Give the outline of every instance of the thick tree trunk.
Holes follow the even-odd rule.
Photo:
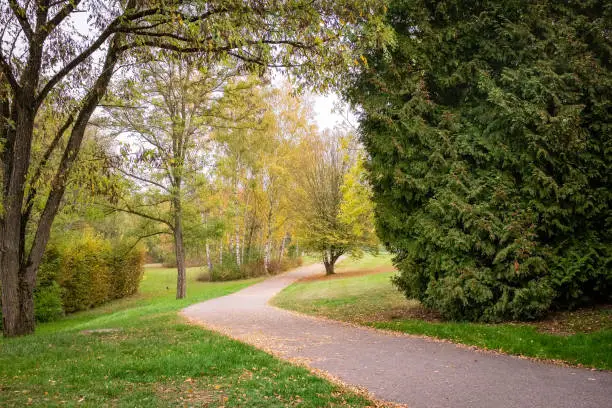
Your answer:
[[[325,266],[326,274],[328,276],[334,274],[335,274],[335,264],[336,262],[342,254],[342,252],[335,252],[334,249],[331,249],[325,252],[323,262]]]
[[[22,216],[22,205],[24,198],[26,177],[29,166],[31,143],[33,132],[35,112],[31,107],[34,101],[18,101],[16,106],[17,112],[17,118],[12,149],[8,154],[12,153],[12,157],[6,157],[9,161],[5,170],[4,205],[4,214],[0,239],[0,253],[2,254],[0,262],[0,281],[2,285],[2,300],[3,334],[8,337],[28,334],[33,332],[35,327],[34,321],[33,300],[32,296],[35,282],[36,272],[35,268],[27,268],[23,266],[25,239],[25,221]]]
[[[328,276],[334,274],[335,274],[334,268],[335,266],[335,264],[328,260],[325,260],[324,263],[327,277]]]
[[[176,199],[174,204],[175,206],[174,234],[175,244],[175,251],[177,266],[177,284],[176,299],[184,299],[186,295],[186,278],[185,255],[183,237],[182,215],[180,199]]]

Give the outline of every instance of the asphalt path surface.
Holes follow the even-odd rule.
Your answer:
[[[302,267],[267,280],[230,295],[193,305],[183,310],[183,314],[194,322],[287,359],[300,361],[315,369],[322,370],[346,384],[367,389],[373,396],[379,399],[404,404],[411,408],[463,407],[478,408],[505,407],[528,408],[612,408],[612,372],[567,367],[483,351],[429,339],[393,333],[297,314],[268,305],[268,301],[281,290],[298,279],[320,273],[323,267],[319,264]]]

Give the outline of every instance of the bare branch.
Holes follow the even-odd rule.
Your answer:
[[[126,203],[126,208],[117,207],[113,207],[107,206],[107,208],[113,209],[113,210],[131,214],[137,215],[144,218],[161,223],[168,226],[173,232],[174,230],[173,224],[168,221],[158,217],[145,213],[129,207]]]
[[[28,40],[32,40],[34,33],[30,24],[27,18],[26,10],[24,8],[20,7],[16,0],[9,0],[9,4],[12,11],[22,28]]]
[[[164,234],[171,235],[171,233],[167,231],[157,231],[152,233],[144,235],[138,237],[134,243],[130,246],[120,258],[122,258],[131,252],[141,240],[155,236]]]
[[[62,22],[79,4],[82,0],[70,0],[61,10],[44,25],[43,30],[45,32],[50,32]]]
[[[115,167],[116,170],[127,176],[146,183],[154,185],[162,189],[167,192],[171,192],[170,191],[167,187],[160,183],[152,180],[141,177],[129,172],[124,170],[119,167]]]

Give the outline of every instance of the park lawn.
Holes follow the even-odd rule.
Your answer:
[[[442,321],[436,314],[426,310],[415,300],[407,300],[389,281],[394,272],[365,273],[369,270],[378,271],[386,262],[390,262],[387,256],[378,261],[366,258],[362,261],[345,260],[345,265],[340,264],[336,270],[340,272],[348,270],[344,278],[341,273],[330,278],[319,278],[298,282],[288,287],[272,300],[272,305],[307,314],[384,329],[448,340],[454,342],[507,353],[543,359],[560,360],[571,364],[612,370],[612,309],[608,308],[559,314],[556,322],[546,321],[534,323],[484,324]],[[549,333],[556,330],[557,334]]]
[[[175,271],[171,269],[153,268],[147,270],[138,295],[110,303],[99,308],[69,316],[57,322],[39,325],[36,335],[20,338],[0,339],[0,407],[36,406],[41,407],[65,406],[94,407],[173,407],[177,406],[236,407],[278,407],[293,406],[308,407],[339,406],[362,407],[373,405],[370,401],[309,373],[306,369],[281,361],[252,347],[187,323],[176,313],[188,304],[232,293],[259,280],[212,283],[195,281],[199,268],[188,269],[188,299],[175,301]],[[81,332],[96,329],[120,329],[106,332]]]

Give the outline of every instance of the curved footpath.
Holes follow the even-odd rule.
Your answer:
[[[321,271],[321,264],[302,267],[252,286],[234,294],[193,305],[183,310],[185,316],[212,329],[285,358],[303,361],[311,367],[325,371],[349,385],[366,388],[375,398],[406,404],[409,408],[460,407],[478,408],[507,407],[527,408],[531,407],[612,408],[612,373],[541,363],[515,357],[478,351],[448,343],[352,326],[347,324],[303,316],[270,306],[266,303],[282,289],[298,279]]]

